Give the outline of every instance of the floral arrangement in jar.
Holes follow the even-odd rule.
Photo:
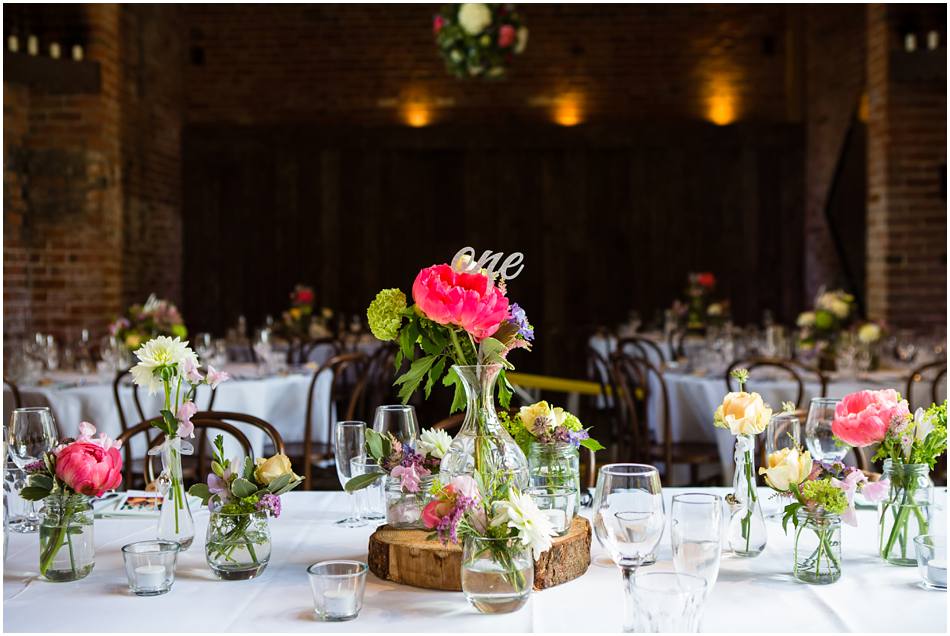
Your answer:
[[[795,446],[781,449],[768,455],[767,466],[759,469],[759,474],[764,475],[766,484],[778,493],[792,498],[792,502],[785,507],[782,521],[783,529],[788,532],[788,521],[792,522],[795,529],[794,554],[794,575],[801,580],[814,584],[832,583],[841,577],[841,522],[857,527],[854,499],[855,492],[862,492],[868,501],[879,501],[887,491],[887,483],[869,481],[862,471],[839,462],[829,463],[813,461],[809,452]]]
[[[373,459],[383,471],[363,474],[349,480],[345,485],[346,492],[354,492],[373,485],[380,479],[385,478],[386,519],[388,524],[397,529],[422,528],[422,512],[430,498],[430,489],[439,471],[441,461],[451,445],[452,438],[443,430],[429,429],[422,431],[415,447],[408,443],[400,442],[390,432],[383,435],[369,428],[366,433],[365,449],[367,456]]]
[[[926,410],[918,409],[912,416],[907,402],[894,389],[866,390],[847,395],[836,407],[832,430],[835,437],[845,444],[857,448],[878,444],[873,461],[883,460],[883,483],[889,486],[888,496],[879,505],[879,553],[884,560],[897,565],[914,566],[916,562],[912,541],[915,536],[928,534],[933,488],[930,472],[947,447],[947,404],[933,405]]]
[[[449,73],[460,78],[474,77],[497,78],[504,75],[514,56],[522,53],[527,46],[528,33],[521,16],[513,4],[462,3],[443,5],[439,13],[433,18],[433,30],[436,42]]]
[[[524,605],[531,591],[534,577],[534,560],[551,547],[555,531],[550,521],[528,495],[522,493],[505,479],[486,472],[477,472],[472,475],[458,475],[444,484],[436,482],[432,487],[432,500],[424,509],[422,518],[425,527],[434,531],[430,538],[437,538],[444,543],[463,543],[461,582],[463,593],[472,605],[483,613],[502,613],[515,611]]]
[[[822,289],[815,300],[814,309],[799,314],[796,323],[799,329],[798,347],[800,351],[811,352],[818,356],[820,367],[825,370],[833,370],[835,365],[835,348],[841,332],[848,329],[854,319],[854,296],[840,289],[829,291]]]
[[[40,460],[25,466],[29,481],[20,494],[26,500],[44,502],[39,533],[40,543],[40,574],[52,581],[69,581],[81,579],[89,574],[94,566],[93,514],[90,500],[118,487],[122,480],[122,460],[118,443],[102,434],[94,439],[95,427],[86,421],[79,425],[79,438],[60,444]]]
[[[297,284],[290,294],[291,307],[282,313],[282,321],[275,326],[276,334],[288,340],[302,340],[332,336],[330,326],[334,313],[329,307],[320,308],[319,313],[315,312],[315,293],[312,287],[301,284]]]
[[[118,318],[109,326],[109,334],[116,339],[118,343],[130,352],[134,352],[147,341],[159,336],[186,338],[188,332],[181,315],[176,306],[170,301],[158,298],[152,293],[143,306],[142,304],[131,305],[125,315]]]
[[[269,560],[271,549],[270,533],[267,524],[267,517],[278,518],[281,512],[281,495],[297,487],[304,480],[293,472],[290,460],[284,454],[277,454],[269,458],[258,458],[255,463],[248,457],[234,463],[225,457],[223,435],[217,435],[214,441],[212,472],[205,483],[194,484],[189,490],[189,494],[201,499],[211,512],[206,541],[206,559],[213,572],[220,578],[227,580],[250,579],[264,571]]]
[[[183,487],[181,458],[194,452],[191,444],[184,440],[194,437],[194,425],[190,419],[199,411],[194,401],[198,386],[206,384],[213,388],[230,379],[230,375],[209,365],[204,376],[199,369],[198,358],[187,342],[175,337],[160,336],[147,342],[136,351],[137,363],[131,370],[133,383],[146,389],[151,396],[163,391],[165,401],[159,417],[151,421],[166,436],[162,444],[149,450],[149,455],[159,454],[164,468],[159,480],[164,500],[160,513],[158,538],[179,542],[182,551],[189,549],[194,537],[194,525]]]

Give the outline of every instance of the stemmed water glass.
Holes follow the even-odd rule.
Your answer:
[[[354,475],[352,468],[352,460],[361,458],[364,453],[366,423],[361,421],[340,421],[335,424],[334,435],[334,454],[337,472],[340,483],[343,487]],[[347,493],[351,511],[349,516],[336,522],[339,525],[346,527],[358,527],[366,525],[366,520],[361,517],[358,493]]]
[[[43,456],[54,448],[57,440],[56,426],[49,407],[27,407],[13,410],[7,432],[7,446],[10,457],[21,472],[31,463],[42,460]],[[33,532],[38,529],[39,518],[35,510],[35,506],[32,501],[20,531]],[[21,480],[17,487],[21,490],[25,485],[25,480]]]
[[[813,398],[810,404],[805,429],[806,445],[813,459],[817,461],[833,462],[843,460],[849,451],[848,447],[838,442],[834,436],[832,431],[835,409],[840,400],[833,398]]]
[[[655,467],[642,464],[608,464],[600,468],[593,503],[594,531],[599,543],[607,550],[613,560],[621,569],[624,582],[624,631],[631,631],[634,627],[634,616],[633,583],[637,569],[655,549],[662,536],[665,520],[662,490],[659,474]]]
[[[707,493],[686,493],[673,496],[671,508],[671,539],[674,567],[677,573],[694,575],[707,581],[705,592],[707,596],[716,582],[720,565],[723,503],[720,496]]]
[[[383,435],[390,433],[400,442],[414,445],[419,435],[419,427],[413,405],[399,405],[382,405],[377,408],[373,426],[374,431]]]

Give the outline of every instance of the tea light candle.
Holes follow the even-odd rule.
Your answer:
[[[328,590],[323,593],[325,613],[329,616],[336,617],[343,617],[355,615],[357,611],[356,595],[353,591],[343,590]]]
[[[164,584],[165,576],[165,567],[161,565],[143,565],[135,568],[136,581],[139,587],[144,588],[160,588]]]
[[[927,564],[928,577],[931,583],[935,585],[946,587],[947,583],[947,563],[945,559],[931,559]]]

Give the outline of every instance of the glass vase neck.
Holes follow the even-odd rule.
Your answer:
[[[478,414],[473,418],[466,417],[463,428],[472,427],[472,431],[480,434],[495,433],[503,429],[497,417],[494,401],[494,390],[497,379],[502,367],[499,363],[489,365],[456,365],[452,367],[461,380],[466,393],[467,413]]]

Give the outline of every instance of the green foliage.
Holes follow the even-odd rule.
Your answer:
[[[892,428],[879,446],[872,460],[889,459],[898,464],[927,464],[932,470],[940,456],[947,451],[947,401],[945,400],[941,405],[934,404],[925,411],[916,413],[913,420],[908,422],[905,428]],[[902,436],[918,436],[918,428],[922,426],[928,426],[933,428],[923,439],[914,439],[908,458],[902,444]]]
[[[581,446],[587,449],[595,452],[606,448],[596,440],[592,438],[588,438],[580,441]]]
[[[348,493],[352,493],[369,486],[373,484],[385,475],[381,472],[375,472],[373,473],[367,473],[351,478],[344,486],[344,490]]]

